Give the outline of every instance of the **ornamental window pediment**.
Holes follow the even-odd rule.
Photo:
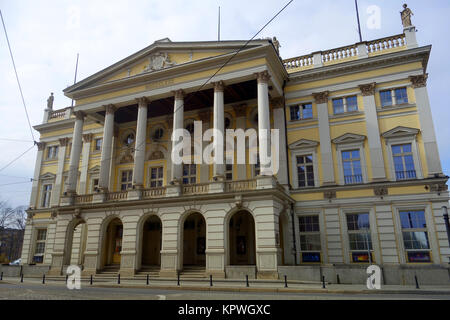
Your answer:
[[[416,136],[419,132],[420,130],[416,128],[412,128],[408,127],[398,126],[382,134],[382,137],[386,139],[398,138],[405,137],[412,137]]]
[[[366,138],[364,135],[362,135],[351,133],[347,133],[343,135],[332,140],[333,143],[336,144],[359,143],[363,142]]]
[[[311,140],[305,139],[301,139],[289,145],[289,149],[293,150],[294,149],[314,148],[319,145],[319,142]]]

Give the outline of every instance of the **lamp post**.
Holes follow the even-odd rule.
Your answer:
[[[450,226],[449,219],[448,208],[445,206],[442,207],[444,221],[445,223],[449,245],[450,247]],[[450,255],[449,257],[449,265],[450,263]]]

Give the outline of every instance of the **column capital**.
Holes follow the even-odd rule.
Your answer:
[[[83,137],[83,141],[86,143],[90,143],[91,142],[93,138],[93,134],[91,133],[87,133],[89,134],[83,134],[82,139]]]
[[[236,117],[245,117],[246,115],[247,108],[247,104],[243,103],[245,104],[242,104],[234,105],[233,108],[236,115]]]
[[[328,102],[329,92],[330,91],[323,91],[325,92],[315,93],[312,94],[314,98],[316,103],[319,104],[326,103]]]
[[[285,101],[283,97],[277,97],[279,98],[275,98],[271,99],[270,104],[271,104],[273,109],[283,108],[284,106]]]
[[[409,78],[412,84],[413,89],[414,88],[417,88],[426,87],[428,76],[427,72],[426,74],[415,76],[410,76]]]
[[[375,92],[376,82],[375,82],[367,84],[359,85],[359,87],[363,96],[371,96],[375,94]]]
[[[214,87],[214,91],[217,92],[223,92],[225,87],[225,85],[223,81],[219,81],[215,82],[212,82],[212,83]]]
[[[174,96],[175,100],[182,100],[184,97],[184,91],[181,89],[179,89],[171,92],[175,95]]]
[[[140,97],[135,99],[138,104],[139,107],[147,107],[147,104],[151,101],[146,97]]]
[[[77,120],[84,120],[84,119],[86,115],[84,112],[81,111],[78,111],[74,112],[74,113]]]
[[[267,70],[257,73],[255,73],[257,80],[258,83],[265,83],[267,84],[271,77],[271,76]]]
[[[65,138],[60,138],[59,140],[60,146],[64,147],[68,146],[69,142],[70,139],[67,137]]]
[[[113,104],[109,104],[105,106],[106,115],[107,114],[114,114],[117,109]]]
[[[37,145],[38,149],[38,151],[43,151],[45,149],[46,143],[47,142],[36,142],[35,144]]]

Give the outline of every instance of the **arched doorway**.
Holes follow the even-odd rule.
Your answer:
[[[109,222],[106,228],[104,236],[102,255],[102,266],[120,266],[121,258],[122,243],[123,231],[123,224],[119,218],[115,218]]]
[[[86,248],[87,232],[87,225],[84,220],[80,219],[73,219],[69,224],[67,228],[66,235],[65,247],[63,259],[63,266],[74,265],[82,265],[84,262],[84,253]]]
[[[237,212],[230,218],[229,223],[228,242],[229,240],[229,261],[230,265],[256,265],[256,254],[255,231],[255,225],[253,217],[248,211],[243,210]]]
[[[160,255],[162,240],[162,225],[161,221],[157,215],[153,215],[147,218],[143,226],[142,237],[142,253],[141,268],[144,268],[152,266],[160,266]]]
[[[183,266],[206,266],[206,257],[205,253],[206,247],[206,223],[204,217],[199,213],[191,213],[185,220],[183,226]]]

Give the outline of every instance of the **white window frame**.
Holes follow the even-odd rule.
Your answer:
[[[297,215],[298,229],[299,249],[298,247],[300,263],[303,264],[320,264],[324,263],[323,258],[323,247],[324,249],[322,238],[323,238],[322,231],[321,216],[317,213],[313,213],[309,214],[305,213],[306,214]],[[301,236],[304,235],[319,235],[320,245],[320,250],[302,250],[301,245],[302,245],[301,240]],[[301,231],[300,228],[300,218],[305,217],[311,217],[309,216],[314,216],[318,218],[319,231]],[[302,259],[302,253],[305,252],[319,252],[320,254],[320,262],[303,262]]]
[[[160,186],[153,187],[151,186],[151,182],[154,181],[159,182],[157,181],[161,181],[161,185],[160,187],[164,186],[164,165],[160,164],[162,165],[155,165],[148,168],[148,188],[157,188]],[[161,178],[152,179],[151,177],[151,173],[152,169],[158,169],[161,168],[163,174]]]
[[[31,259],[32,263],[36,263],[34,261],[34,257],[37,256],[42,256],[42,263],[37,263],[40,264],[44,264],[45,252],[47,248],[47,244],[46,242],[48,238],[48,228],[46,227],[37,227],[34,229],[33,242],[33,248],[31,256],[32,256]],[[38,240],[38,234],[40,230],[46,230],[46,235],[44,240]],[[36,253],[38,243],[44,243],[44,249],[42,253]]]
[[[300,103],[292,104],[288,106],[289,108],[289,117],[291,122],[302,121],[306,121],[315,119],[314,118],[313,105],[315,105],[311,102],[302,102]],[[311,113],[312,113],[311,117],[307,118],[304,118],[304,115],[302,107],[305,105],[311,105]],[[293,108],[294,107],[298,107],[300,116],[299,119],[293,119],[292,117],[291,108]]]
[[[98,137],[93,139],[94,140],[93,147],[93,153],[101,153],[101,152],[103,145],[103,139],[102,137]],[[100,147],[101,148],[97,150],[96,148],[97,146],[97,141],[98,141],[100,140],[102,141]]]
[[[423,173],[419,155],[418,152],[418,148],[416,138],[416,134],[408,136],[385,138],[386,149],[386,153],[388,157],[389,168],[390,178],[391,181],[404,181],[403,179],[397,180],[395,170],[393,158],[392,147],[393,145],[406,144],[411,144],[412,154],[413,155],[414,167],[416,171],[416,179],[423,179]]]
[[[295,149],[291,150],[292,164],[291,162],[293,177],[293,184],[295,189],[313,188],[313,187],[309,186],[301,187],[299,185],[297,169],[297,156],[303,156],[312,155],[312,161],[314,177],[314,189],[315,188],[320,187],[319,175],[318,168],[318,161],[317,156],[316,147],[311,147],[309,148]]]
[[[60,146],[55,144],[56,145],[51,145],[47,146],[46,155],[46,160],[56,160],[58,159],[59,149],[60,151]],[[53,150],[52,153],[51,152],[50,154],[50,150]],[[50,157],[50,155],[51,153],[52,157]]]
[[[410,98],[408,94],[408,86],[404,85],[400,85],[400,86],[385,88],[379,88],[379,90],[377,90],[380,101],[380,108],[384,109],[385,108],[393,107],[397,106],[408,105],[410,104]],[[408,102],[406,103],[399,104],[397,103],[397,99],[395,95],[395,90],[397,90],[398,89],[405,89],[406,91],[407,98]],[[391,96],[392,104],[390,105],[383,106],[381,96],[381,92],[385,92],[383,91],[389,91],[391,92]]]
[[[186,164],[182,163],[182,166],[186,165],[191,166],[196,166],[195,172],[195,182],[192,184],[197,184],[198,182],[198,168],[197,164]],[[189,169],[189,175],[187,176],[184,175],[182,171],[182,175],[181,179],[182,181],[186,178],[188,178],[189,182],[189,183],[185,185],[190,185],[193,183],[190,183],[191,178],[194,177],[194,175],[191,174],[191,169]],[[181,168],[183,169],[183,167]],[[183,171],[185,170],[181,170]]]
[[[331,104],[333,113],[333,116],[337,116],[348,113],[355,113],[360,111],[360,107],[358,103],[358,94],[353,94],[349,95],[332,97],[331,100]],[[344,111],[340,113],[335,113],[334,104],[334,100],[338,100],[336,99],[342,99],[343,101],[343,103]],[[357,110],[349,111],[348,112],[348,108],[347,99],[351,97],[356,97],[356,103],[357,101],[356,107],[357,105]]]
[[[126,171],[131,171],[131,180],[130,182],[132,186],[132,184],[133,168],[124,168],[120,170],[119,169],[118,182],[118,191],[125,191],[129,189],[122,190],[122,173]]]
[[[39,207],[42,208],[50,208],[52,195],[54,191],[54,182],[52,181],[45,180],[41,182],[41,190]],[[44,206],[43,203],[45,195],[45,189],[44,189],[46,185],[50,185],[51,187],[50,194],[48,200],[48,206]]]
[[[339,178],[339,185],[353,185],[351,184],[345,184],[344,173],[343,163],[342,158],[342,152],[344,151],[359,150],[360,156],[361,167],[363,182],[361,183],[368,183],[367,163],[366,161],[364,149],[364,140],[356,142],[348,143],[336,143],[336,151],[338,160]]]
[[[225,163],[224,166],[224,177],[226,181],[233,181],[234,179],[234,166],[233,164],[229,164]],[[227,179],[227,174],[231,174],[231,179]],[[227,166],[231,166],[231,170],[227,170]]]

